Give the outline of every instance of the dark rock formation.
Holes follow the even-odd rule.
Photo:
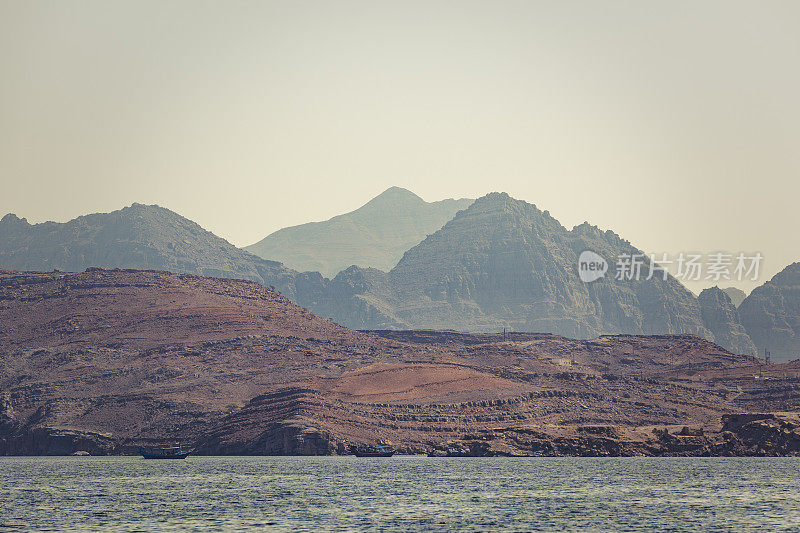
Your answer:
[[[405,251],[421,242],[425,237],[439,229],[460,210],[466,208],[472,203],[472,199],[450,199],[429,203],[407,190],[393,186],[358,209],[323,222],[314,222],[282,229],[273,233],[257,243],[247,247],[247,250],[263,258],[280,261],[291,268],[303,271],[318,271],[327,277],[332,277],[349,266],[371,267],[387,271],[395,266]]]
[[[800,358],[800,261],[788,266],[763,285],[754,289],[742,303],[738,310],[742,323],[761,354],[766,350],[770,351],[772,361],[787,361]]]
[[[733,353],[756,356],[758,351],[741,323],[737,310],[726,293],[717,287],[713,287],[702,291],[698,298],[704,323],[714,336],[715,342]]]
[[[800,455],[800,421],[796,413],[746,413],[725,415],[722,418],[723,425],[722,429],[724,442],[715,445],[713,452],[718,455],[780,456],[793,455]]]
[[[302,414],[308,412],[320,403],[313,390],[298,388],[286,388],[251,399],[245,407],[223,418],[201,437],[198,453],[214,455],[334,455],[344,453],[344,444],[335,442],[335,437],[328,432],[315,427],[312,421],[303,419]]]

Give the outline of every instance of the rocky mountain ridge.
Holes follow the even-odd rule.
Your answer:
[[[79,217],[65,223],[47,222],[32,225],[11,213],[0,219],[0,268],[23,270],[81,272],[90,267],[152,269],[217,277],[252,280],[267,286],[274,286],[293,301],[303,301],[306,306],[312,303],[315,296],[324,290],[324,281],[318,273],[300,273],[284,267],[279,262],[265,260],[236,247],[190,220],[160,206],[134,203],[130,206],[108,213],[98,213]]]
[[[586,223],[567,230],[547,212],[502,193],[492,193],[478,200],[421,243],[405,253],[398,265],[388,273],[354,267],[341,272],[330,283],[331,291],[313,309],[324,316],[333,316],[342,324],[355,329],[451,329],[480,332],[509,330],[550,332],[566,336],[586,338],[605,333],[658,334],[695,334],[714,341],[713,325],[726,349],[751,355],[755,352],[740,324],[715,320],[727,311],[723,299],[705,302],[705,317],[699,301],[676,280],[657,271],[648,280],[649,260],[644,257],[639,280],[617,280],[613,268],[618,257],[643,253],[611,231],[603,231]],[[602,278],[590,283],[582,282],[577,272],[579,254],[587,250],[597,253],[609,264],[609,272]]]
[[[696,334],[716,341],[731,351],[752,354],[752,344],[746,337],[753,331],[762,338],[756,345],[759,352],[772,343],[775,355],[783,359],[796,355],[790,323],[797,320],[796,297],[789,289],[788,302],[780,310],[768,310],[768,302],[748,305],[740,312],[744,333],[723,298],[697,299],[674,278],[661,279],[660,272],[648,280],[615,280],[614,269],[618,256],[641,253],[633,245],[616,234],[585,223],[568,230],[547,212],[499,192],[480,198],[403,255],[397,265],[389,271],[351,266],[329,280],[317,272],[298,272],[240,249],[166,208],[136,204],[111,213],[88,215],[62,224],[50,222],[32,225],[11,214],[0,220],[0,267],[34,270],[82,271],[89,267],[163,269],[177,272],[252,280],[274,288],[299,305],[353,329],[392,329],[431,328],[470,331],[539,331],[586,338],[605,333],[660,334]],[[586,284],[579,279],[576,258],[587,249],[604,257],[609,269],[604,278]],[[782,317],[779,324],[758,324],[760,312]],[[387,201],[412,194],[399,190],[380,200]],[[646,277],[650,262],[645,257],[641,276]],[[773,334],[783,340],[767,341]]]
[[[449,199],[433,202],[426,202],[412,192],[399,187],[391,187],[355,211],[337,216],[322,222],[313,222],[281,229],[245,249],[263,258],[280,261],[290,268],[302,271],[318,271],[324,276],[332,278],[339,272],[353,265],[365,268],[375,268],[388,271],[395,266],[405,251],[419,243],[428,235],[439,229],[460,210],[466,208],[472,203],[472,199]]]

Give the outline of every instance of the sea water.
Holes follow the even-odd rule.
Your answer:
[[[136,457],[0,457],[0,530],[39,531],[221,531],[234,530],[307,531],[800,531],[800,459],[790,458],[431,458],[419,456],[397,456],[390,458],[340,457],[190,457],[185,460],[146,460]]]

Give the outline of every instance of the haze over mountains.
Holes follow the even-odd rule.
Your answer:
[[[391,187],[355,211],[334,217],[324,222],[312,222],[279,230],[245,249],[263,258],[280,261],[290,268],[302,271],[317,271],[328,277],[333,277],[339,272],[353,265],[387,271],[394,267],[406,251],[440,228],[460,210],[469,206],[474,199],[448,199],[435,202],[426,202],[410,191],[397,187]]]
[[[583,339],[610,333],[649,334],[696,334],[737,353],[751,355],[771,348],[775,361],[798,358],[798,304],[800,296],[791,266],[745,300],[738,311],[724,291],[711,291],[697,298],[673,277],[617,281],[611,273],[589,284],[578,279],[577,258],[584,249],[596,252],[611,262],[620,254],[639,253],[635,246],[614,233],[584,223],[568,231],[546,211],[502,193],[493,193],[478,199],[427,203],[405,190],[393,187],[355,212],[323,222],[288,228],[261,242],[274,247],[282,241],[285,255],[329,265],[380,260],[390,265],[402,240],[423,239],[405,251],[397,264],[388,270],[351,265],[330,279],[317,272],[299,272],[236,247],[168,209],[138,204],[110,213],[89,215],[62,224],[50,222],[32,225],[12,214],[0,220],[0,267],[13,269],[82,271],[89,267],[155,269],[248,280],[275,287],[291,300],[321,316],[353,329],[451,329],[476,332],[518,331],[549,332]],[[361,243],[362,248],[340,249],[337,238]],[[456,214],[435,227],[450,211]],[[397,226],[397,235],[382,241]],[[315,240],[315,228],[321,228],[321,236]]]
[[[397,266],[386,274],[352,267],[332,279],[338,307],[348,294],[337,286],[351,288],[351,315],[347,316],[340,307],[329,309],[343,325],[359,329],[406,328],[450,328],[466,331],[498,331],[506,328],[518,331],[545,331],[567,336],[585,338],[604,333],[690,333],[714,339],[703,321],[697,299],[674,278],[616,282],[611,275],[589,284],[581,281],[577,274],[578,255],[585,250],[592,250],[609,259],[624,253],[639,253],[637,249],[612,232],[604,232],[586,223],[569,231],[546,212],[502,193],[493,193],[479,199],[438,231],[407,252]],[[324,317],[327,310],[323,304],[320,309]]]
[[[742,322],[739,313],[727,293],[718,287],[713,287],[702,291],[698,298],[704,323],[711,331],[714,336],[715,342],[735,353],[750,354],[757,354],[758,351]]]
[[[726,293],[731,300],[734,306],[738,308],[747,296],[747,294],[742,290],[738,288],[734,287],[729,287],[720,289]]]
[[[90,267],[151,269],[227,278],[239,278],[275,286],[289,298],[299,299],[295,281],[304,275],[285,268],[278,262],[264,260],[236,247],[184,217],[160,206],[135,204],[110,213],[100,213],[83,216],[65,223],[46,222],[32,225],[23,218],[8,213],[0,222],[0,267],[10,269],[40,271],[58,270],[80,272]],[[322,278],[318,274],[310,277],[316,281],[300,280],[302,287],[314,286]]]

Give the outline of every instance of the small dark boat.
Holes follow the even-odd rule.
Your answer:
[[[391,457],[395,452],[394,448],[389,445],[380,445],[374,446],[368,445],[370,446],[351,446],[350,449],[352,453],[358,457]]]
[[[186,449],[177,444],[172,446],[160,448],[152,448],[148,449],[139,447],[139,453],[146,459],[184,459],[194,451],[193,449]]]

